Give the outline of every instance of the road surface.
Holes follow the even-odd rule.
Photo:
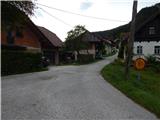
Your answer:
[[[107,64],[114,60],[115,56],[114,57],[110,57],[96,63],[91,64],[87,65],[77,66],[63,66],[51,67],[49,71],[33,73],[18,75],[7,76],[2,78],[2,119],[5,120],[67,120],[65,119],[72,120],[98,120],[105,119],[103,120],[118,119],[131,119],[135,120],[144,119],[152,120],[156,119],[155,115],[149,112],[135,103],[128,98],[119,91],[113,87],[102,78],[100,74],[100,70]]]

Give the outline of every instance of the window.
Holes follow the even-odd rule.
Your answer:
[[[14,44],[14,37],[12,31],[9,31],[7,34],[7,43],[10,44]]]
[[[151,26],[153,27],[149,27],[149,35],[153,35],[156,34],[155,27]]]
[[[16,27],[16,37],[23,38],[23,28],[21,27]]]
[[[143,51],[142,46],[137,46],[137,54],[143,54]]]
[[[155,46],[154,51],[156,55],[160,55],[160,46]]]

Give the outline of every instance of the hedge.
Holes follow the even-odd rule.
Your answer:
[[[42,57],[41,53],[33,53],[18,51],[10,51],[2,50],[1,53],[1,72],[2,76],[7,75],[22,73],[32,72],[34,71],[38,71],[42,68],[41,63],[41,57]]]

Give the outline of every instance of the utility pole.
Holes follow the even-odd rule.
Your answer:
[[[137,0],[134,0],[133,4],[132,19],[131,23],[130,32],[129,40],[127,46],[127,54],[125,64],[126,64],[125,67],[125,76],[127,80],[129,80],[130,74],[130,67],[132,59],[133,53],[133,47],[135,32],[135,22],[137,11],[137,2],[138,4]]]

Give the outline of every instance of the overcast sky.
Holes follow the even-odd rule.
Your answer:
[[[133,0],[38,0],[35,2],[40,3],[36,5],[38,7],[35,11],[35,15],[31,17],[32,21],[37,25],[42,26],[48,29],[53,32],[63,41],[64,41],[67,36],[67,32],[71,30],[74,26],[79,24],[81,25],[85,25],[86,28],[90,31],[101,31],[111,29],[127,23],[131,20],[131,19]],[[160,2],[160,0],[139,0],[138,3],[138,11],[143,8],[147,6],[151,6],[155,4],[156,3]],[[70,14],[64,11],[68,11],[88,16],[91,16],[101,18],[106,18],[104,19],[97,19]],[[48,8],[41,5],[46,5],[55,9]]]

